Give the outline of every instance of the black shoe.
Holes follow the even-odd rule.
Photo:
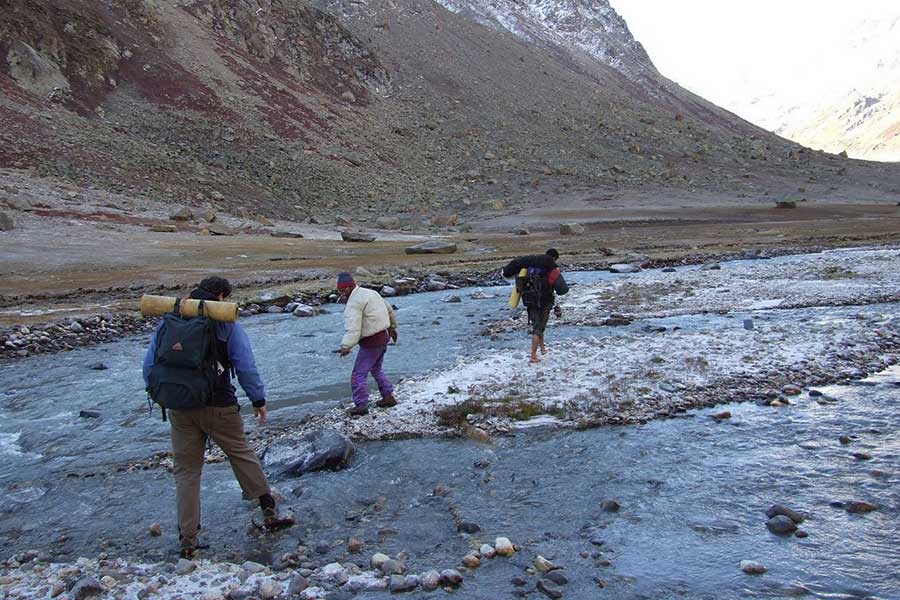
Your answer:
[[[357,406],[355,405],[347,410],[347,414],[352,417],[363,416],[368,415],[369,412],[367,406]]]
[[[376,402],[376,406],[380,408],[389,408],[397,405],[397,402],[393,395],[389,395],[382,398]]]

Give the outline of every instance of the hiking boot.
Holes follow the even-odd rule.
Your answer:
[[[363,416],[367,415],[369,411],[368,410],[367,406],[359,406],[355,405],[347,410],[347,414],[352,417]]]
[[[389,395],[376,401],[376,406],[380,408],[389,408],[397,405],[397,402],[393,395]]]
[[[262,509],[264,519],[263,526],[267,529],[272,530],[290,527],[294,525],[295,521],[294,517],[288,514],[279,514],[276,508],[267,508]]]

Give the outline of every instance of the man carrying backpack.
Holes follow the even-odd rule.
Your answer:
[[[218,323],[203,317],[187,319],[170,312],[163,319],[152,336],[143,364],[143,376],[150,396],[163,407],[163,418],[170,420],[176,488],[179,538],[182,556],[189,559],[200,546],[197,536],[200,526],[200,485],[205,449],[209,439],[215,442],[226,455],[246,499],[258,499],[263,515],[264,526],[271,529],[290,526],[295,522],[291,516],[279,516],[276,504],[258,458],[247,442],[239,406],[231,378],[234,373],[252,403],[254,413],[262,427],[267,417],[265,391],[247,335],[238,323]],[[231,284],[222,277],[207,277],[190,293],[190,298],[205,301],[221,301],[231,295]]]
[[[396,343],[398,338],[397,323],[393,309],[376,291],[357,286],[351,274],[339,273],[337,287],[342,299],[347,300],[344,312],[345,333],[338,351],[341,357],[347,356],[355,345],[360,346],[351,377],[351,386],[354,405],[347,411],[350,416],[362,416],[368,414],[368,374],[372,374],[378,386],[382,398],[375,403],[380,408],[389,408],[397,404],[393,394],[393,387],[382,369],[383,361],[390,340]]]
[[[569,289],[556,263],[559,257],[558,250],[550,248],[545,254],[520,257],[513,260],[504,267],[502,273],[505,278],[516,277],[516,288],[528,312],[529,330],[532,340],[530,363],[539,363],[540,359],[537,354],[539,348],[542,354],[547,353],[544,338],[544,334],[551,310],[554,310],[555,295],[565,295]],[[557,317],[561,314],[558,305],[555,310]]]

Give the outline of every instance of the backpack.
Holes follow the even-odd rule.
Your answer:
[[[547,284],[546,277],[543,269],[535,267],[529,267],[527,274],[516,278],[516,286],[523,303],[527,307],[532,307],[541,308],[545,289]]]
[[[157,333],[154,363],[149,374],[148,392],[151,399],[162,407],[164,421],[166,410],[188,410],[205,407],[211,401],[217,381],[226,370],[226,363],[219,355],[219,345],[216,339],[216,323],[207,317],[184,318],[175,313],[166,313],[163,317],[163,322]]]

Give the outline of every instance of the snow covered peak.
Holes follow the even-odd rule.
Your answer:
[[[624,20],[606,0],[434,0],[451,11],[469,17],[487,26],[506,30],[531,43],[563,48],[571,51],[582,52],[634,79],[641,79],[649,74],[656,74],[656,70],[642,45],[634,39]]]

